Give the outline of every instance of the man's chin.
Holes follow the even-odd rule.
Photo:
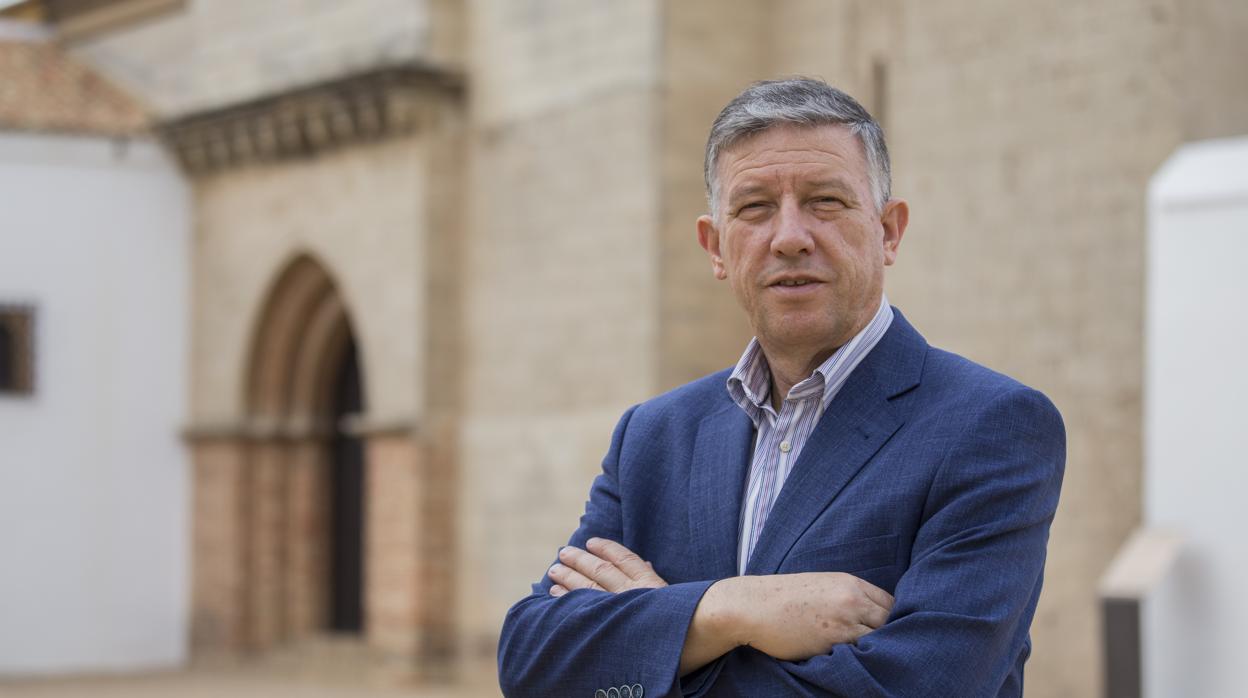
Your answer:
[[[847,340],[841,339],[838,324],[830,323],[825,316],[820,322],[811,322],[809,318],[800,318],[786,317],[780,322],[762,329],[758,334],[765,347],[775,351],[807,351],[834,350]]]

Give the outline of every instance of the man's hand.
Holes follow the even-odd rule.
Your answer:
[[[559,551],[559,562],[548,571],[548,575],[555,583],[550,590],[550,595],[558,597],[572,590],[586,588],[602,590],[614,593],[639,588],[655,588],[667,586],[666,582],[655,573],[653,566],[619,543],[599,538],[590,538],[586,544],[587,551],[569,545]]]
[[[840,572],[805,573],[734,577],[717,582],[709,588],[696,609],[687,636],[680,663],[680,675],[689,673],[737,647],[747,645],[780,660],[799,661],[830,652],[835,645],[849,643],[885,624],[894,601],[889,593],[859,578]]]
[[[767,576],[741,577],[724,581],[739,618],[737,639],[740,644],[747,644],[778,659],[795,661],[826,653],[835,645],[854,642],[860,637],[885,624],[895,600],[889,593],[859,578],[840,572],[819,572]]]
[[[708,589],[695,611],[681,656],[680,671],[682,675],[702,666],[738,646],[748,645],[780,660],[798,661],[829,652],[835,645],[849,643],[885,624],[895,599],[887,592],[850,574],[835,572],[806,573],[735,577],[718,581]],[[650,564],[617,542],[591,537],[584,550],[570,546],[561,549],[558,563],[547,572],[554,583],[549,593],[557,598],[572,590],[588,588],[615,593],[632,589],[668,586]]]

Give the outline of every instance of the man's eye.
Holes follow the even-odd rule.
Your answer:
[[[751,202],[744,205],[739,208],[738,213],[742,213],[763,208],[766,205],[761,201],[759,202]]]

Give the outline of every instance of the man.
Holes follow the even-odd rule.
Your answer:
[[[664,696],[1018,696],[1030,646],[1028,630],[1040,589],[1048,531],[1056,507],[1064,462],[1064,430],[1058,412],[1042,394],[959,357],[930,347],[883,296],[884,268],[894,263],[908,220],[907,203],[890,197],[889,160],[880,128],[857,101],[820,81],[800,79],[755,83],[723,109],[711,129],[704,165],[711,213],[697,220],[697,234],[717,278],[728,281],[756,334],[735,368],[702,379],[630,409],[620,421],[577,530],[543,579],[507,614],[499,651],[500,681],[507,696],[659,697]]]

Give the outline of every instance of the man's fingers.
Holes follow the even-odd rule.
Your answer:
[[[657,576],[649,564],[622,544],[604,538],[590,538],[586,544],[588,551],[613,564],[630,579],[637,580],[656,578]]]
[[[889,616],[889,610],[885,609],[873,602],[868,604],[862,618],[861,623],[871,629],[875,629],[881,627],[886,624]]]
[[[623,546],[608,540],[593,538],[586,544],[593,552],[567,545],[558,552],[559,563],[550,568],[547,575],[557,584],[571,590],[586,588],[600,589],[614,593],[635,588],[652,588],[666,586],[666,582],[655,573],[652,566]]]
[[[615,592],[629,587],[632,580],[627,576],[613,563],[588,552],[572,546],[567,546],[559,551],[559,560],[565,566],[604,590]]]
[[[554,584],[549,591],[549,594],[554,597],[558,597],[568,593],[568,589],[558,584]]]
[[[887,592],[866,581],[855,577],[858,588],[866,596],[861,622],[870,628],[878,628],[884,625],[887,621],[894,603],[894,597]]]
[[[568,591],[580,589],[592,589],[605,590],[604,587],[574,569],[562,564],[557,564],[548,569],[548,576],[558,586],[562,586]]]
[[[873,602],[887,613],[892,609],[894,602],[894,597],[886,591],[860,578],[856,578],[859,587]]]

